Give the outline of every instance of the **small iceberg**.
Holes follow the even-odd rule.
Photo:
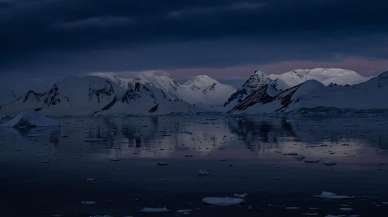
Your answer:
[[[347,207],[343,207],[339,209],[344,212],[349,212],[353,211],[353,208]]]
[[[206,197],[202,199],[202,202],[209,205],[224,206],[229,206],[238,205],[244,202],[244,199],[240,198],[232,197]]]
[[[158,213],[169,212],[170,210],[165,207],[161,208],[156,208],[146,207],[141,210],[140,211],[140,212],[145,213]]]
[[[81,201],[81,204],[84,205],[94,205],[97,203],[94,201]]]
[[[160,166],[168,166],[168,163],[166,162],[158,162],[157,165]]]
[[[182,209],[175,211],[180,214],[186,215],[190,215],[192,213],[192,209]]]
[[[244,193],[238,194],[240,193],[236,193],[232,195],[235,197],[242,198],[246,198],[244,197],[248,196],[248,193]]]
[[[354,198],[354,196],[338,195],[334,193],[330,192],[323,191],[320,195],[317,195],[315,196],[321,198],[326,199],[350,199]]]
[[[110,215],[105,214],[103,215],[95,215],[89,217],[113,217]]]
[[[300,210],[300,207],[285,207],[285,210]]]
[[[317,159],[307,159],[309,160],[304,160],[305,163],[312,164],[318,163],[321,161]]]
[[[198,172],[198,176],[206,176],[210,175],[210,172],[208,170],[204,169],[200,169]]]
[[[347,217],[344,215],[333,215],[329,214],[324,217]]]
[[[60,125],[58,121],[48,118],[36,112],[22,112],[18,114],[13,118],[5,123],[1,124],[2,127],[23,128],[42,127],[47,127],[58,126]]]

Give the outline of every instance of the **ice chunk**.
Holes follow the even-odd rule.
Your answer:
[[[353,211],[353,209],[349,207],[344,207],[340,208],[340,210],[345,212],[349,212]]]
[[[105,214],[103,215],[95,215],[89,217],[113,217],[110,215]]]
[[[345,217],[345,215],[334,215],[329,214],[329,215],[324,216],[326,217]]]
[[[180,209],[182,210],[178,210],[175,212],[185,215],[190,215],[192,211],[191,209]]]
[[[235,193],[233,196],[241,198],[246,198],[244,197],[248,196],[248,193],[240,193],[242,194]]]
[[[198,172],[198,176],[208,176],[210,173],[208,170],[204,169],[200,169]]]
[[[168,166],[168,163],[164,162],[158,162],[157,165],[160,166]]]
[[[38,113],[34,112],[21,112],[13,118],[0,126],[7,127],[21,128],[40,127],[47,127],[58,126],[60,125],[58,121],[48,118]]]
[[[320,195],[316,195],[316,197],[327,199],[349,199],[354,198],[354,196],[338,195],[334,193],[330,192],[323,191]]]
[[[143,208],[140,212],[147,213],[158,213],[169,212],[169,211],[166,207],[160,208],[156,208],[147,207]]]
[[[325,166],[334,166],[337,164],[335,162],[327,161],[323,163]]]
[[[81,201],[81,204],[84,205],[94,205],[97,203],[94,201]]]
[[[318,163],[321,161],[317,159],[307,159],[309,160],[304,160],[305,163],[312,163],[310,164],[314,163]]]
[[[240,204],[244,202],[244,199],[240,198],[232,197],[206,197],[202,199],[202,202],[206,204],[220,206],[231,206]]]
[[[298,210],[301,208],[299,207],[285,207],[286,210]]]

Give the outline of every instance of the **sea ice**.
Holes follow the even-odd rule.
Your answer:
[[[347,215],[334,215],[329,214],[329,215],[324,216],[326,217],[344,217]]]
[[[184,215],[190,215],[192,211],[191,209],[179,209],[181,210],[177,210],[176,212]]]
[[[164,162],[158,162],[157,165],[160,166],[168,166],[168,163]]]
[[[309,159],[311,160],[306,160],[303,162],[308,163],[319,163],[320,161],[321,160],[313,159]]]
[[[233,196],[241,198],[246,198],[244,197],[248,196],[248,193],[240,193],[242,194],[235,193]]]
[[[94,205],[97,203],[94,201],[81,201],[81,204],[84,205]]]
[[[140,211],[140,212],[147,213],[158,213],[169,212],[169,211],[166,207],[160,208],[156,208],[146,207],[141,210]]]
[[[200,169],[198,172],[198,176],[207,176],[211,173],[209,171],[204,169]]]
[[[285,207],[286,210],[298,210],[301,208],[299,207]]]
[[[320,195],[316,195],[316,197],[327,199],[349,199],[354,198],[354,196],[338,195],[334,193],[330,192],[323,191]]]
[[[231,206],[240,204],[244,202],[244,199],[240,198],[230,197],[206,197],[202,199],[202,202],[206,204],[220,206]]]

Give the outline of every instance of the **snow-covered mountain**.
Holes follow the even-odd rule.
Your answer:
[[[296,111],[300,109],[308,108],[312,109],[317,108],[328,108],[347,109],[358,110],[381,109],[388,109],[388,101],[386,100],[388,91],[388,71],[370,80],[359,84],[343,86],[337,85],[324,86],[323,84],[315,80],[307,80],[307,81],[285,90],[275,95],[263,97],[262,92],[255,91],[247,97],[229,111],[231,113],[262,113],[283,112]]]
[[[190,80],[187,81],[179,86],[177,90],[177,96],[182,99],[193,104],[207,108],[219,106],[222,106],[226,100],[230,97],[230,95],[236,91],[234,87],[227,85],[221,83],[205,75],[199,75]]]
[[[136,75],[131,78],[127,78],[108,73],[96,73],[92,75],[106,78],[122,86],[130,80],[137,79],[140,83],[149,85],[162,90],[169,97],[173,99],[179,99],[197,107],[205,109],[213,108],[217,106],[222,106],[223,104],[234,91],[235,93],[235,88],[229,85],[223,84],[212,78],[206,75],[198,75],[183,83],[180,83],[165,74],[149,71]]]
[[[350,70],[343,69],[337,68],[315,68],[311,69],[297,69],[287,72],[280,74],[271,74],[267,76],[271,79],[274,80],[278,79],[285,83],[288,87],[292,87],[302,83],[308,80],[315,80],[320,82],[326,85],[334,84],[341,85],[352,85],[364,82],[368,80],[369,78],[363,76],[354,71]]]
[[[356,79],[343,79],[348,76],[326,77],[318,75],[319,79],[310,79],[318,74],[314,72],[304,73],[283,73],[284,78],[275,77],[256,70],[239,89],[221,83],[205,75],[197,76],[183,83],[178,82],[164,74],[147,73],[129,77],[120,77],[115,74],[103,73],[80,77],[73,77],[57,82],[45,91],[30,90],[10,103],[0,106],[0,116],[13,115],[20,112],[36,111],[43,114],[56,116],[71,115],[142,115],[180,113],[188,113],[210,111],[225,112],[234,114],[247,113],[263,113],[296,111],[305,108],[312,109],[320,107],[361,110],[374,109],[388,109],[388,103],[386,95],[388,91],[388,71],[365,82],[351,85],[342,85],[347,83],[356,82]],[[288,79],[290,75],[298,76],[299,80]],[[333,84],[332,80],[339,84]]]
[[[14,102],[1,106],[0,111],[3,114],[12,114],[25,111],[38,111],[45,114],[52,115],[81,115],[104,114],[122,114],[126,115],[139,114],[165,114],[177,112],[191,112],[193,106],[183,101],[169,96],[162,90],[149,83],[139,79],[128,79],[124,80],[110,77],[84,76],[86,77],[72,77],[56,83],[48,90],[44,92],[37,92],[33,90],[29,90],[24,96],[20,97]]]
[[[57,82],[48,89],[44,91],[29,90],[24,95],[9,103],[0,107],[0,113],[4,115],[27,111],[38,111],[44,114],[61,116],[64,115],[102,115],[106,114],[123,115],[136,115],[157,114],[180,113],[188,113],[196,111],[209,111],[209,109],[222,105],[226,100],[235,90],[233,87],[221,83],[207,76],[197,76],[192,79],[181,84],[168,76],[164,74],[160,74],[152,72],[148,72],[129,77],[123,77],[113,73],[95,73],[91,75],[80,77],[73,77]]]
[[[356,109],[360,110],[377,109],[388,109],[388,102],[387,98],[388,88],[388,72],[384,72],[378,76],[362,83],[350,86],[329,86],[321,89],[317,89],[301,98],[298,102],[293,104],[289,109],[293,110],[301,108],[330,107],[345,109]]]
[[[281,80],[274,80],[265,75],[265,73],[261,71],[255,71],[242,86],[242,87],[233,93],[224,104],[224,107],[228,110],[232,109],[234,106],[238,105],[252,95],[256,96],[257,100],[260,100],[264,102],[276,95],[289,86],[285,85]]]

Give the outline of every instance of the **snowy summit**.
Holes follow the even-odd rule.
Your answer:
[[[287,72],[280,74],[271,74],[267,76],[274,80],[280,80],[290,87],[292,87],[302,83],[308,80],[315,80],[320,82],[326,85],[334,84],[341,85],[352,85],[360,83],[369,79],[361,75],[354,71],[350,70],[343,69],[337,68],[314,68],[312,69],[297,69]]]

